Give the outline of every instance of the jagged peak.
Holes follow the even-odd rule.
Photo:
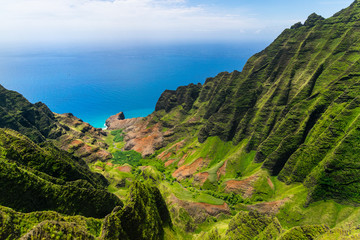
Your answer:
[[[296,29],[301,27],[304,25],[300,22],[299,22],[295,23],[295,24],[291,26],[291,29]]]
[[[324,20],[325,18],[315,13],[312,13],[307,19],[304,23],[304,26],[307,26],[312,27],[317,23]]]
[[[360,17],[360,0],[355,0],[350,6],[334,14],[332,18],[329,19],[335,19],[333,20],[339,21],[339,19],[344,22],[349,22],[358,21]]]
[[[307,19],[304,23],[298,22],[291,26],[290,29],[296,29],[302,27],[302,26],[313,27],[317,24],[324,21],[325,24],[332,24],[338,22],[345,22],[343,23],[358,21],[360,18],[360,0],[355,0],[351,5],[346,8],[343,9],[336,13],[331,17],[327,19],[326,19],[320,15],[316,14],[315,12],[309,15]]]

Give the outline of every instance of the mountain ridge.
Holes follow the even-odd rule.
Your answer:
[[[284,30],[277,39],[264,50],[250,58],[241,72],[221,73],[215,77],[207,79],[204,85],[190,85],[181,87],[174,91],[165,91],[159,99],[155,114],[158,119],[165,119],[167,115],[178,115],[169,121],[158,121],[168,128],[179,129],[179,124],[182,131],[187,131],[187,124],[192,127],[197,123],[198,127],[197,136],[200,143],[205,142],[208,137],[217,136],[224,141],[231,141],[236,145],[248,138],[247,151],[256,151],[255,162],[259,163],[273,175],[286,182],[305,182],[309,189],[318,184],[329,192],[320,198],[336,196],[335,191],[347,191],[341,186],[333,183],[330,188],[323,184],[326,178],[334,179],[340,173],[329,174],[329,168],[322,170],[319,166],[324,164],[325,156],[336,150],[331,147],[318,152],[316,145],[334,144],[340,140],[346,149],[347,138],[355,134],[353,127],[358,124],[358,92],[359,66],[358,30],[359,24],[357,20],[360,15],[360,4],[357,0],[347,8],[327,19],[312,13],[303,25]],[[301,161],[309,151],[319,159]],[[356,174],[347,173],[349,178],[354,180],[349,185],[357,185]],[[350,126],[337,126],[335,121],[349,122]],[[335,136],[328,132],[333,128],[343,132]],[[340,116],[337,107],[344,107],[343,113],[347,116]],[[319,200],[319,195],[310,195],[309,199]],[[332,120],[327,117],[333,114],[338,115],[337,119]],[[176,96],[182,94],[183,101],[178,101]],[[331,160],[337,164],[341,164],[341,160]],[[359,203],[355,196],[353,203]],[[317,139],[315,132],[322,136]],[[185,91],[194,91],[192,95]],[[355,164],[353,170],[358,171]],[[317,189],[313,192],[326,190]],[[341,201],[350,198],[344,197]]]
[[[153,113],[146,118],[127,120],[115,114],[107,123],[111,129],[103,132],[93,128],[70,114],[60,115],[49,113],[43,104],[30,104],[20,95],[0,88],[0,96],[5,99],[1,106],[6,114],[0,116],[0,126],[13,126],[14,130],[0,128],[0,170],[3,192],[10,191],[10,195],[0,194],[0,204],[14,208],[17,212],[0,206],[0,226],[5,226],[0,233],[7,238],[24,236],[28,238],[60,236],[75,236],[103,239],[241,239],[318,239],[359,238],[360,210],[360,166],[358,162],[360,155],[360,34],[360,1],[356,0],[347,8],[327,19],[312,13],[303,24],[297,23],[284,31],[266,48],[249,59],[242,71],[224,72],[206,80],[204,84],[191,84],[162,92]],[[112,154],[108,159],[89,157],[87,153],[98,152],[102,149]],[[54,210],[70,216],[63,217],[44,210]],[[33,214],[37,209],[42,211],[36,220]],[[40,131],[42,122],[45,126],[46,132]],[[91,220],[90,217],[98,217],[104,220]],[[18,196],[17,192],[23,192],[25,197]],[[18,228],[23,224],[27,225],[24,230]],[[76,218],[75,213],[86,217]],[[40,200],[43,195],[48,201]],[[102,204],[105,197],[108,204]],[[35,191],[37,198],[31,196]],[[11,221],[17,222],[11,227]]]

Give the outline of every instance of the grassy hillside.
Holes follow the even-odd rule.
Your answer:
[[[12,130],[0,129],[0,163],[1,186],[0,191],[0,204],[14,209],[20,211],[27,212],[49,210],[54,210],[58,212],[73,215],[78,214],[89,217],[103,217],[110,212],[115,206],[122,205],[121,201],[115,196],[105,191],[108,184],[107,180],[101,175],[91,172],[85,163],[81,160],[75,158],[66,152],[58,149],[50,144],[46,144],[41,147],[26,137]]]
[[[54,114],[43,104],[31,104],[19,94],[0,87],[0,125],[14,130],[0,128],[0,239],[74,239],[282,239],[359,239],[360,209],[360,168],[358,162],[360,155],[360,44],[359,39],[360,0],[356,0],[352,5],[327,19],[313,13],[304,23],[298,23],[287,29],[268,47],[248,60],[242,72],[222,73],[206,80],[205,84],[183,86],[174,91],[168,89],[160,97],[154,113],[140,121],[113,120],[125,121],[124,128],[108,131],[93,128],[71,114]]]
[[[360,65],[358,19],[360,15],[360,1],[355,1],[350,7],[341,11],[330,18],[325,19],[315,14],[310,15],[304,24],[297,24],[286,30],[267,48],[249,59],[242,72],[222,73],[215,77],[207,79],[202,87],[191,85],[163,93],[158,102],[155,115],[166,129],[171,129],[172,134],[164,137],[166,143],[186,138],[189,134],[197,136],[197,140],[207,146],[209,138],[215,136],[225,142],[232,142],[234,149],[246,142],[242,154],[256,153],[253,162],[259,164],[272,175],[287,183],[302,182],[309,188],[308,203],[325,199],[333,199],[339,202],[359,204],[359,169],[357,162],[360,153],[359,148],[358,129],[360,116],[359,95]],[[219,157],[215,156],[210,165],[225,160],[226,156]],[[217,154],[228,153],[226,149],[217,149]]]

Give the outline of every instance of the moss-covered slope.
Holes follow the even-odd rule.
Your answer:
[[[173,233],[170,215],[164,200],[156,187],[138,182],[134,182],[131,186],[128,200],[125,207],[118,206],[104,219],[98,219],[89,217],[77,216],[68,216],[52,211],[42,211],[27,213],[17,212],[9,208],[0,206],[0,239],[85,239],[128,239],[132,240],[143,239],[163,239],[167,236],[164,230],[168,233]],[[104,196],[102,201],[107,201]],[[92,207],[85,204],[86,208]]]
[[[172,225],[169,211],[164,200],[161,195],[159,190],[155,186],[151,186],[138,182],[134,182],[130,189],[130,191],[127,205],[121,209],[115,209],[110,215],[106,217],[103,229],[103,239],[107,239],[111,240],[118,239],[140,239],[164,239],[164,227],[171,227]]]
[[[242,72],[222,73],[215,77],[207,79],[202,87],[191,85],[180,88],[175,92],[167,91],[160,98],[154,115],[167,129],[171,128],[172,132],[166,138],[171,141],[196,133],[201,143],[211,136],[217,136],[224,141],[232,141],[235,145],[247,140],[246,152],[256,151],[255,161],[287,183],[298,182],[305,182],[309,189],[308,202],[331,198],[341,202],[360,203],[359,179],[360,173],[358,162],[360,155],[359,148],[360,104],[360,40],[359,24],[360,12],[360,1],[355,1],[352,5],[327,19],[315,14],[310,15],[304,24],[299,23],[286,30],[267,48],[249,59]],[[184,95],[179,99],[180,92]]]
[[[102,217],[111,212],[114,207],[123,205],[122,203],[116,196],[105,191],[105,188],[108,184],[106,179],[100,174],[92,173],[83,161],[75,158],[66,152],[58,149],[50,144],[46,144],[41,147],[26,137],[12,130],[0,129],[0,201],[0,205],[7,206],[19,211],[28,212],[46,210],[52,210],[71,215],[78,214],[89,217]]]
[[[22,133],[31,139],[36,142],[42,142],[46,140],[46,138],[57,138],[62,134],[61,129],[59,129],[56,123],[55,117],[46,105],[40,102],[32,104],[20,94],[14,91],[9,91],[0,85],[0,128],[10,128]]]
[[[65,114],[55,114],[43,103],[39,102],[34,104],[31,103],[19,93],[5,89],[4,87],[0,85],[0,128],[7,128],[12,129],[26,136],[36,143],[42,143],[46,141],[51,141],[59,148],[67,151],[78,157],[90,162],[99,160],[104,161],[111,158],[111,154],[107,151],[108,146],[105,142],[106,132],[99,128],[95,128],[69,113]]]

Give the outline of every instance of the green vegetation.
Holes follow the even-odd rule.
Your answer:
[[[167,226],[171,227],[172,225],[170,215],[165,202],[157,188],[150,185],[141,183],[136,181],[130,188],[129,197],[127,203],[123,209],[115,209],[105,220],[103,228],[103,239],[163,239],[164,235],[163,227]]]
[[[6,129],[0,129],[0,156],[5,159],[15,161],[20,164],[33,170],[44,173],[54,178],[66,181],[73,181],[81,179],[85,180],[95,187],[100,188],[104,188],[108,185],[106,179],[101,175],[92,173],[84,161],[76,158],[68,153],[59,149],[48,142],[43,143],[39,146],[26,137],[12,130]]]
[[[185,137],[186,133],[195,133],[197,138],[188,139],[188,145],[182,149],[183,155],[193,152],[190,156],[186,156],[186,163],[191,163],[200,157],[210,159],[209,170],[210,176],[205,188],[216,189],[216,171],[221,161],[228,160],[229,170],[226,177],[233,178],[252,175],[261,167],[267,169],[272,176],[279,176],[279,179],[288,183],[303,182],[309,188],[307,204],[319,200],[332,199],[345,204],[359,204],[359,169],[356,163],[359,156],[359,137],[358,129],[360,112],[359,85],[360,77],[359,36],[357,20],[360,16],[360,2],[356,1],[350,6],[327,20],[313,13],[304,24],[297,24],[290,29],[286,29],[277,39],[264,50],[250,58],[241,72],[221,73],[216,77],[207,79],[204,85],[199,88],[192,85],[164,92],[157,104],[156,115],[162,124],[174,132],[169,141],[173,142]],[[187,95],[194,90],[197,94]],[[175,158],[181,159],[179,152]]]
[[[1,186],[0,191],[0,204],[6,206],[14,208],[15,210],[27,212],[34,211],[52,210],[71,215],[79,214],[89,217],[103,217],[112,210],[115,206],[122,205],[121,201],[104,190],[107,185],[107,180],[101,175],[91,172],[83,161],[76,159],[67,153],[58,149],[51,144],[46,143],[41,145],[41,147],[22,135],[11,130],[0,129],[0,163]]]
[[[125,164],[125,163],[129,164],[133,166],[138,166],[140,165],[140,161],[142,158],[141,154],[133,150],[129,150],[131,151],[118,151],[113,153],[113,160],[112,158],[113,163],[118,164]]]
[[[54,115],[46,105],[40,102],[32,104],[20,94],[14,91],[9,91],[0,85],[0,128],[10,128],[15,130],[30,138],[30,139],[37,143],[44,142],[48,138],[54,139],[58,137],[62,134],[60,127],[58,126]]]
[[[261,214],[254,212],[244,212],[240,211],[231,221],[229,224],[229,227],[226,233],[226,237],[229,239],[255,239],[253,238],[262,239],[275,239],[280,234],[281,230],[281,226],[277,219],[272,217],[265,216]]]
[[[26,234],[25,239],[71,239],[75,238],[82,239],[93,239],[100,236],[102,220],[91,218],[87,218],[80,216],[65,216],[55,212],[48,211],[40,212],[24,213],[16,212],[9,208],[4,207],[0,207],[0,217],[1,221],[0,234],[0,239],[17,239]]]
[[[172,224],[170,216],[165,202],[157,188],[147,183],[134,182],[130,188],[128,200],[125,207],[116,207],[112,213],[103,220],[78,216],[66,216],[53,212],[48,211],[42,212],[22,213],[16,212],[8,208],[0,207],[0,239],[16,239],[22,236],[26,239],[96,239],[100,237],[104,239],[163,239],[164,233],[164,228],[171,228]],[[167,230],[167,234],[171,234],[171,230]]]
[[[0,87],[0,128],[0,138],[0,239],[7,239],[75,239],[328,239],[357,239],[360,235],[360,167],[358,163],[360,156],[360,34],[358,30],[360,15],[360,1],[356,0],[350,7],[327,19],[315,14],[310,15],[304,24],[298,23],[287,29],[267,48],[250,58],[242,72],[224,72],[206,80],[205,84],[182,86],[175,91],[167,90],[162,94],[152,115],[141,122],[149,135],[155,126],[159,126],[160,140],[153,147],[157,149],[153,155],[145,157],[133,150],[121,151],[130,147],[126,142],[127,129],[101,132],[71,115],[54,115],[43,103],[31,104],[19,94]]]
[[[125,133],[124,133],[122,129],[117,130],[111,131],[111,135],[115,136],[114,137],[113,141],[116,143],[121,142],[124,140]]]

